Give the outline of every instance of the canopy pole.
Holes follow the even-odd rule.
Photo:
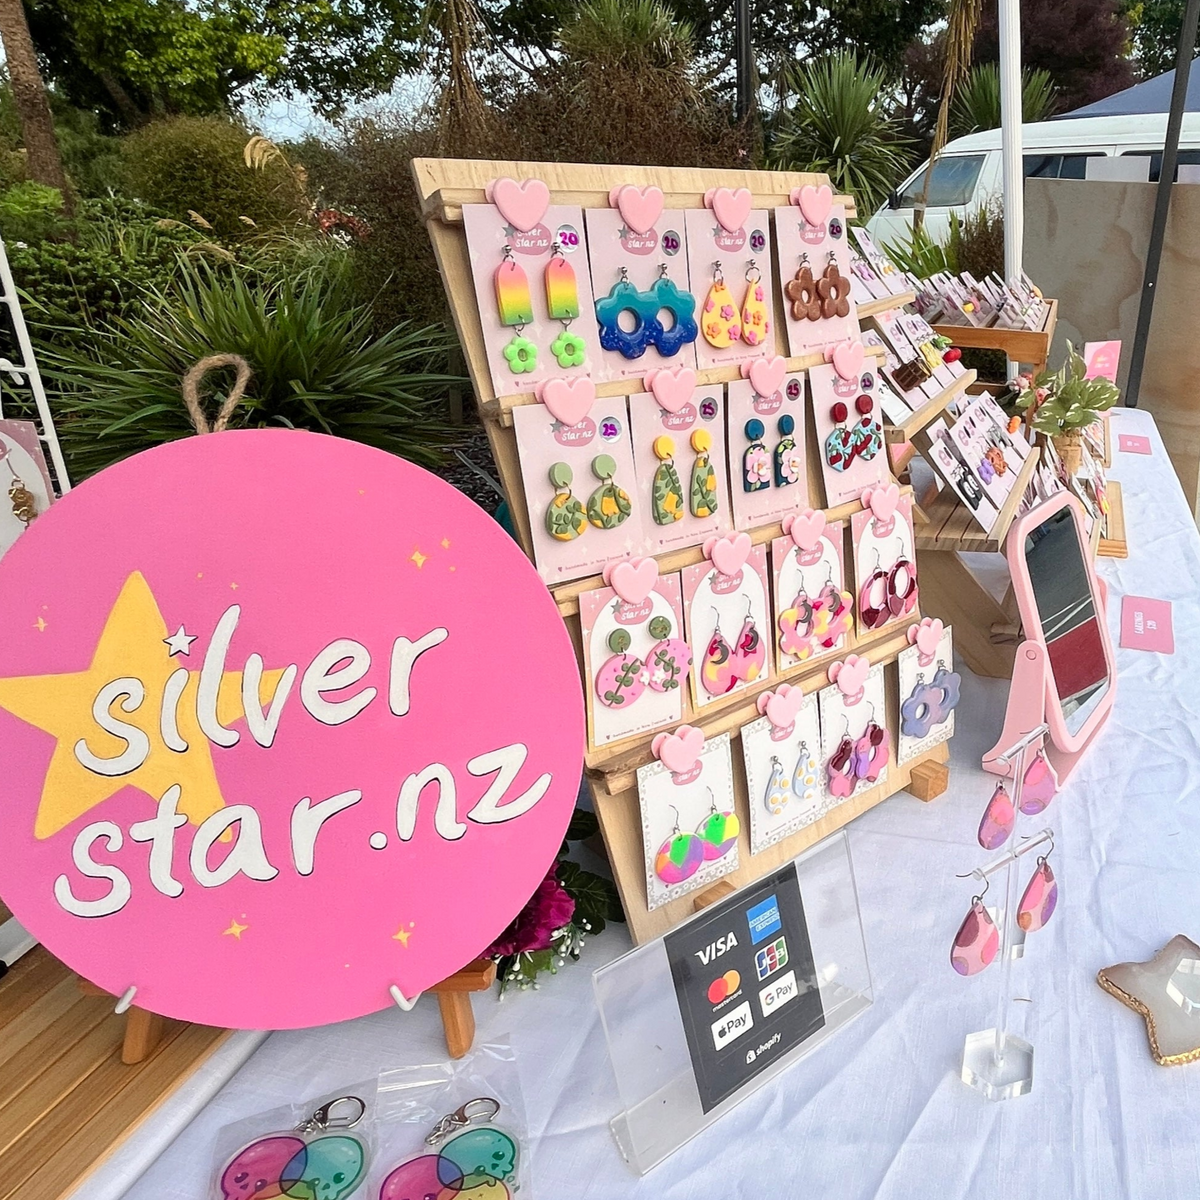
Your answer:
[[[1159,180],[1157,186],[1154,214],[1147,254],[1137,322],[1125,390],[1125,406],[1137,407],[1155,298],[1155,294],[1178,155],[1178,147],[1200,14],[1200,0],[1188,0],[1182,24]]]
[[[1005,277],[1010,280],[1019,276],[1022,270],[1024,218],[1022,122],[1023,118],[1021,66],[1020,17],[1019,0],[999,0],[998,14],[1003,180]]]

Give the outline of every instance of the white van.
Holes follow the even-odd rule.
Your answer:
[[[1023,125],[1024,177],[1084,179],[1087,159],[1097,155],[1137,155],[1150,157],[1150,181],[1158,181],[1167,121],[1167,114],[1074,118]],[[963,218],[1002,196],[1001,131],[997,128],[950,141],[935,165],[928,196],[925,225],[936,240],[944,241],[949,232],[951,211]],[[913,208],[922,190],[927,166],[922,164],[866,225],[877,245],[896,244],[911,235]],[[1184,113],[1178,163],[1200,165],[1200,113]]]

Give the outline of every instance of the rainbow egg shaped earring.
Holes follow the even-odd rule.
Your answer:
[[[552,538],[559,541],[571,541],[578,537],[586,530],[588,518],[583,505],[570,491],[574,473],[567,463],[559,462],[552,465],[549,472],[549,478],[556,490],[553,498],[548,505],[545,516],[545,528]]]
[[[680,289],[667,275],[667,264],[660,264],[660,273],[650,292],[657,306],[656,313],[664,311],[671,313],[672,323],[668,328],[659,317],[653,332],[653,343],[662,357],[672,357],[684,346],[695,341],[698,335],[698,328],[695,318],[696,301],[693,295]]]
[[[632,509],[629,495],[613,481],[617,466],[614,458],[606,453],[594,457],[591,465],[593,473],[601,482],[592,493],[587,504],[587,518],[593,526],[603,529],[615,529],[630,516]]]
[[[684,515],[683,492],[681,481],[673,460],[675,446],[674,441],[669,435],[664,434],[655,438],[652,449],[655,456],[659,461],[652,480],[652,516],[657,525],[669,525],[682,519]]]
[[[641,357],[649,346],[661,337],[662,328],[657,318],[659,303],[652,292],[641,292],[629,281],[626,267],[621,266],[618,280],[606,297],[596,301],[595,310],[599,328],[599,340],[603,349],[620,353],[624,358],[632,360]],[[634,321],[634,329],[625,330],[620,323],[622,312],[631,314]]]
[[[494,282],[499,318],[502,326],[515,328],[514,336],[502,350],[512,374],[526,374],[536,369],[538,356],[537,346],[523,335],[523,329],[533,321],[532,303],[528,279],[524,270],[515,260],[510,246],[505,244],[502,261],[495,271]]]
[[[712,433],[705,429],[697,429],[691,434],[690,443],[696,455],[691,474],[691,482],[689,494],[691,514],[697,518],[706,518],[715,514],[718,506],[716,476],[711,460],[713,441]]]
[[[740,820],[732,810],[718,810],[712,791],[709,789],[711,810],[697,829],[696,834],[702,844],[702,850],[705,861],[714,861],[723,857],[735,846],[740,830]]]
[[[583,338],[569,330],[570,322],[579,316],[580,306],[576,276],[573,268],[564,256],[560,245],[556,243],[552,249],[551,258],[546,268],[544,279],[548,316],[563,323],[563,328],[551,345],[551,351],[560,367],[571,368],[583,365],[586,357],[586,344]]]
[[[656,876],[668,886],[684,882],[697,872],[705,860],[704,846],[698,836],[691,832],[681,832],[678,822],[678,810],[671,806],[676,815],[673,832],[660,846],[655,856],[654,869]]]

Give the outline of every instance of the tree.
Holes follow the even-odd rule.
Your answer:
[[[999,128],[1002,120],[999,69],[995,63],[985,63],[975,67],[958,88],[954,97],[950,117],[950,136],[955,138],[979,131]],[[1022,72],[1022,123],[1033,123],[1047,120],[1056,110],[1056,93],[1051,77],[1047,71],[1024,68]]]
[[[109,127],[131,128],[160,115],[204,115],[235,110],[248,99],[280,94],[304,93],[323,116],[337,115],[352,100],[387,93],[399,75],[419,69],[420,0],[213,0],[201,6],[185,0],[26,0],[33,40],[58,93],[77,106],[102,113]]]
[[[1133,55],[1144,79],[1156,76],[1174,68],[1184,13],[1187,0],[1123,0],[1121,12],[1129,28],[1133,46]]]
[[[1134,83],[1133,68],[1125,54],[1129,39],[1128,29],[1118,10],[1118,0],[1025,0],[1021,7],[1021,50],[1023,67],[1048,71],[1059,91],[1059,107],[1066,111],[1094,102]],[[998,62],[997,0],[986,0],[975,41],[975,61]]]
[[[25,148],[29,178],[33,181],[58,189],[69,208],[70,200],[54,130],[54,125],[44,82],[39,69],[32,39],[21,0],[0,0],[0,35],[7,60],[11,88],[20,123],[22,140]]]

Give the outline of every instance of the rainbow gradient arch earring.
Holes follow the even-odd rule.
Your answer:
[[[548,316],[563,323],[562,330],[551,345],[551,351],[560,367],[571,368],[583,365],[586,357],[586,344],[581,336],[570,331],[570,322],[579,316],[580,308],[576,276],[572,265],[567,261],[560,245],[556,242],[552,248],[550,260],[546,267],[544,279]]]
[[[669,886],[686,881],[698,871],[705,860],[704,846],[696,833],[680,831],[678,810],[673,806],[669,806],[676,815],[672,834],[662,844],[655,855],[654,868],[655,874],[665,884]]]
[[[536,345],[523,335],[523,331],[533,320],[532,302],[528,280],[524,268],[515,260],[511,247],[505,243],[502,262],[495,270],[494,281],[499,318],[502,326],[514,328],[514,336],[502,350],[510,371],[514,374],[523,374],[535,371],[539,354]]]

